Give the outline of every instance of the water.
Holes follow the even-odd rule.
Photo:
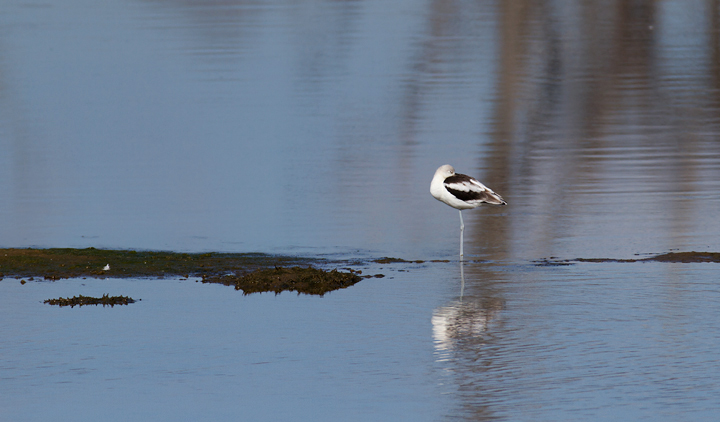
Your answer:
[[[717,264],[591,263],[546,267],[533,264],[540,258],[629,258],[670,251],[720,251],[720,11],[716,1],[612,2],[396,2],[108,1],[27,2],[7,0],[0,11],[0,247],[82,247],[283,253],[351,259],[389,256],[426,260],[423,264],[365,264],[364,272],[387,274],[319,298],[288,294],[243,296],[232,289],[184,280],[64,280],[52,283],[0,280],[0,420],[44,420],[57,415],[102,415],[107,419],[320,420],[712,420],[719,409]],[[464,212],[466,263],[458,264],[458,212],[432,199],[428,186],[436,167],[446,163],[485,182],[510,204]],[[41,303],[49,297],[124,294],[143,300],[127,307],[58,309]]]

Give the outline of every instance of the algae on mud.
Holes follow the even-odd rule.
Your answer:
[[[57,299],[48,299],[43,302],[52,305],[57,305],[61,307],[68,306],[72,307],[77,306],[98,305],[102,303],[103,307],[108,306],[113,307],[116,305],[127,305],[131,303],[135,303],[135,300],[127,296],[110,296],[106,294],[99,298],[81,295],[70,298],[65,298],[61,297]]]
[[[351,286],[362,279],[354,272],[325,271],[313,268],[303,268],[319,262],[325,264],[323,260],[259,254],[219,253],[182,253],[121,250],[55,248],[51,249],[0,249],[0,279],[11,276],[18,277],[42,277],[48,280],[76,277],[124,278],[131,277],[200,277],[203,282],[233,285],[247,293],[291,290],[300,293],[321,295],[330,291]],[[278,268],[284,265],[294,267],[290,268]],[[104,269],[109,263],[109,269]]]
[[[322,295],[327,292],[347,287],[358,282],[361,278],[352,271],[348,273],[343,273],[336,270],[324,271],[310,267],[304,268],[299,267],[287,268],[277,267],[273,269],[259,270],[241,276],[233,275],[205,277],[201,280],[205,283],[210,282],[221,283],[230,286],[234,286],[236,290],[242,290],[245,295],[252,293],[273,291],[277,294],[283,291],[296,291],[300,293]]]
[[[546,258],[541,260],[535,261],[535,266],[564,266],[579,262],[598,263],[618,262],[623,263],[648,262],[681,263],[720,263],[720,253],[716,252],[699,252],[692,251],[688,252],[671,252],[657,255],[645,258],[629,259],[593,258],[579,258],[562,260],[555,257]]]

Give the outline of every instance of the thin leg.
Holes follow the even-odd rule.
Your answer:
[[[463,239],[464,225],[461,211],[459,211],[461,225],[460,226],[460,256],[462,260],[463,254]]]

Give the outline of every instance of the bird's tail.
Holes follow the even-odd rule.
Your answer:
[[[485,192],[485,194],[483,199],[486,203],[490,204],[497,205],[507,205],[506,201],[498,194],[493,191],[489,189]]]

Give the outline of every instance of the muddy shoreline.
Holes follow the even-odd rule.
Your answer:
[[[651,262],[674,263],[720,263],[720,253],[716,252],[699,252],[692,251],[688,252],[673,252],[655,255],[643,258],[618,259],[602,258],[585,258],[563,259],[552,257],[536,261],[534,261],[536,266],[557,266],[572,265],[576,263],[638,263]]]
[[[40,249],[34,248],[21,249],[7,248],[0,250],[0,278],[20,278],[22,283],[29,281],[90,277],[97,278],[138,278],[195,277],[204,283],[218,283],[233,287],[246,293],[294,291],[300,293],[318,295],[352,286],[364,278],[374,277],[382,278],[385,274],[363,275],[361,270],[352,268],[372,263],[391,265],[408,265],[450,261],[446,260],[424,261],[420,260],[410,261],[398,258],[387,257],[366,261],[332,261],[319,258],[310,258],[271,255],[256,253],[185,253],[153,251],[114,250],[90,248],[83,249],[61,248]],[[586,258],[564,259],[552,257],[532,262],[538,266],[560,266],[581,263],[612,263],[619,262],[632,263],[653,262],[676,263],[720,263],[720,252],[673,252],[631,259]]]
[[[307,294],[322,295],[330,291],[348,287],[362,280],[361,272],[349,268],[325,270],[317,267],[329,267],[335,263],[326,260],[261,254],[223,253],[186,253],[147,251],[57,248],[45,249],[10,249],[0,249],[0,279],[9,277],[33,280],[53,280],[88,277],[99,278],[119,278],[140,277],[155,278],[178,277],[184,278],[197,277],[204,283],[217,283],[234,286],[245,293],[294,291]]]

